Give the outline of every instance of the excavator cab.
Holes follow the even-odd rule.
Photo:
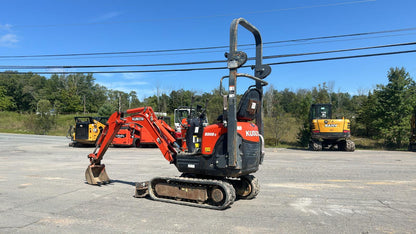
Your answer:
[[[314,119],[332,119],[332,111],[331,104],[312,104],[310,110],[310,121]]]

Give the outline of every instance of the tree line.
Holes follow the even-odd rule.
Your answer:
[[[416,102],[416,84],[404,68],[390,68],[387,74],[387,85],[378,84],[375,89],[367,92],[352,95],[346,92],[334,91],[334,82],[326,82],[309,89],[292,90],[288,89],[278,90],[271,85],[265,88],[264,95],[265,138],[269,140],[269,144],[278,144],[289,131],[288,124],[294,125],[297,132],[297,144],[306,145],[309,137],[309,108],[312,103],[331,103],[333,107],[333,117],[346,118],[351,119],[351,127],[353,136],[384,140],[384,145],[393,148],[402,147],[407,144],[410,133],[410,121]],[[155,95],[139,100],[137,92],[133,91],[126,93],[121,91],[109,89],[96,83],[92,74],[53,75],[49,78],[34,73],[22,74],[11,71],[0,73],[0,111],[11,111],[23,113],[37,113],[42,115],[46,113],[62,114],[71,113],[97,113],[102,116],[108,116],[115,111],[144,106],[151,106],[156,111],[172,114],[174,110],[180,106],[200,105],[204,107],[208,99],[207,112],[210,123],[214,122],[222,112],[223,100],[220,94],[220,89],[216,88],[210,92],[199,93],[182,89],[164,93],[158,89]]]

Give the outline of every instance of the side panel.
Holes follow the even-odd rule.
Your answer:
[[[205,127],[202,138],[202,146],[201,150],[202,154],[207,155],[213,154],[214,148],[218,140],[223,134],[227,133],[227,128],[224,127],[223,124],[216,124]],[[258,127],[255,124],[247,122],[237,122],[237,132],[244,140],[252,142],[260,142]]]
[[[204,129],[202,137],[201,151],[203,155],[209,155],[213,154],[214,149],[217,142],[220,137],[227,132],[227,128],[224,127],[223,124],[215,124],[205,127]]]
[[[149,132],[146,128],[141,128],[140,131],[140,143],[143,144],[153,144],[155,143],[152,137]]]
[[[112,142],[113,145],[120,145],[129,146],[133,144],[133,140],[134,140],[133,136],[131,135],[131,131],[132,130],[128,129],[121,128],[117,133],[114,138]]]
[[[254,123],[246,122],[238,122],[237,125],[237,133],[241,135],[244,140],[252,142],[258,142],[260,141],[258,128]]]

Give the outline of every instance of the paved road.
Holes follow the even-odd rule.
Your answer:
[[[134,182],[147,180],[155,176],[167,176],[178,175],[176,169],[165,160],[156,148],[110,148],[103,161],[107,166],[107,172],[114,182],[109,185],[99,187],[85,184],[84,172],[88,164],[86,154],[93,152],[92,148],[68,148],[69,139],[62,137],[4,134],[0,134],[0,233],[118,233],[122,232],[145,233],[414,233],[416,229],[416,153],[406,152],[373,151],[339,152],[312,152],[300,150],[280,149],[267,149],[264,163],[256,174],[261,184],[261,192],[255,200],[238,200],[229,209],[222,211],[210,210],[133,198]]]

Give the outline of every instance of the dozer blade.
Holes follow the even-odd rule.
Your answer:
[[[110,183],[110,180],[106,172],[104,163],[103,165],[90,165],[86,170],[85,175],[87,183],[93,185],[100,185],[108,183]]]
[[[140,182],[136,183],[135,195],[133,196],[136,198],[143,198],[147,196],[149,194],[148,189],[149,185],[149,181],[144,181],[146,182]]]

